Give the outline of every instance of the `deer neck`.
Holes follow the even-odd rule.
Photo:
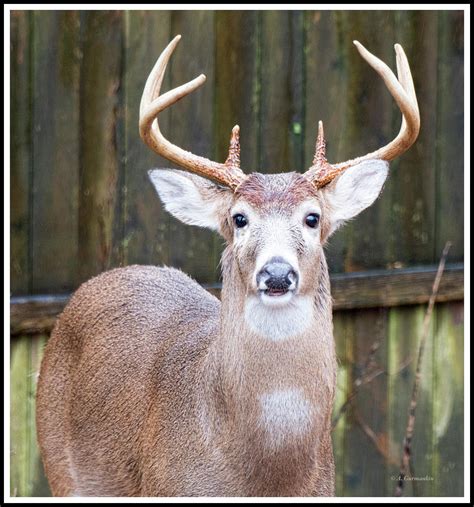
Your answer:
[[[308,449],[310,462],[324,431],[329,430],[330,416],[334,394],[336,367],[332,328],[331,304],[327,266],[324,258],[321,263],[320,283],[314,292],[292,305],[270,311],[261,307],[246,291],[237,269],[229,269],[224,275],[221,316],[221,331],[210,351],[210,378],[208,396],[209,418],[212,422],[214,437],[221,435],[223,442],[235,441],[240,443],[247,454],[244,458],[251,468],[253,460],[276,462],[280,452],[286,453],[284,473],[288,473],[288,459],[292,460],[291,448],[301,464],[301,451]]]

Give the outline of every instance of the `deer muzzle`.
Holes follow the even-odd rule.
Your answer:
[[[266,296],[275,297],[283,296],[290,291],[296,290],[298,283],[298,275],[295,269],[287,262],[283,258],[275,257],[268,261],[256,275],[257,286],[259,290],[265,294]]]

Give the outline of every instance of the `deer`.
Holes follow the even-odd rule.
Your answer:
[[[53,496],[202,497],[335,496],[335,469],[331,438],[331,415],[335,396],[337,365],[333,329],[329,272],[324,251],[327,240],[341,225],[371,205],[380,194],[388,173],[389,162],[406,151],[417,139],[421,122],[411,71],[403,48],[395,43],[397,77],[387,65],[354,40],[361,57],[380,75],[403,115],[399,135],[383,147],[361,157],[335,164],[327,162],[323,123],[319,122],[313,165],[305,172],[286,172],[278,174],[244,173],[240,166],[239,126],[233,127],[226,162],[217,163],[176,146],[164,137],[159,127],[158,114],[198,88],[205,80],[204,74],[165,93],[160,92],[166,66],[181,36],[177,35],[161,53],[146,82],[140,104],[139,132],[144,143],[157,153],[184,169],[153,169],[147,173],[167,211],[186,224],[209,228],[223,236],[226,245],[221,258],[222,287],[220,300],[180,270],[170,267],[132,265],[105,271],[79,286],[58,318],[44,352],[38,381],[36,417],[38,440],[45,471]]]

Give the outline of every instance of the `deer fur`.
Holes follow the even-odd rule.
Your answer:
[[[328,237],[345,221],[361,212],[377,198],[387,175],[387,162],[372,160],[350,168],[321,190],[296,173],[269,175],[253,174],[234,192],[195,175],[173,170],[151,170],[150,177],[167,209],[183,222],[218,230],[227,244],[221,260],[223,284],[221,302],[178,269],[147,266],[131,266],[108,271],[81,285],[57,321],[41,365],[37,397],[37,429],[43,463],[54,496],[334,496],[335,473],[331,439],[331,421],[337,370],[332,325],[332,308],[328,270],[323,250]],[[269,257],[279,255],[297,268],[301,280],[296,293],[266,299],[259,295],[254,274]],[[250,223],[243,229],[236,229],[231,218],[237,212],[246,214]],[[308,212],[319,212],[320,224],[313,230],[303,223]]]

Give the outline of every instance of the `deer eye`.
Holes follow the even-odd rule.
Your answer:
[[[240,214],[237,214],[233,216],[233,220],[237,228],[242,228],[246,226],[248,222],[246,217],[244,215]]]
[[[319,222],[320,216],[319,214],[315,213],[311,213],[306,216],[305,221],[306,225],[307,225],[312,228],[316,228]]]

